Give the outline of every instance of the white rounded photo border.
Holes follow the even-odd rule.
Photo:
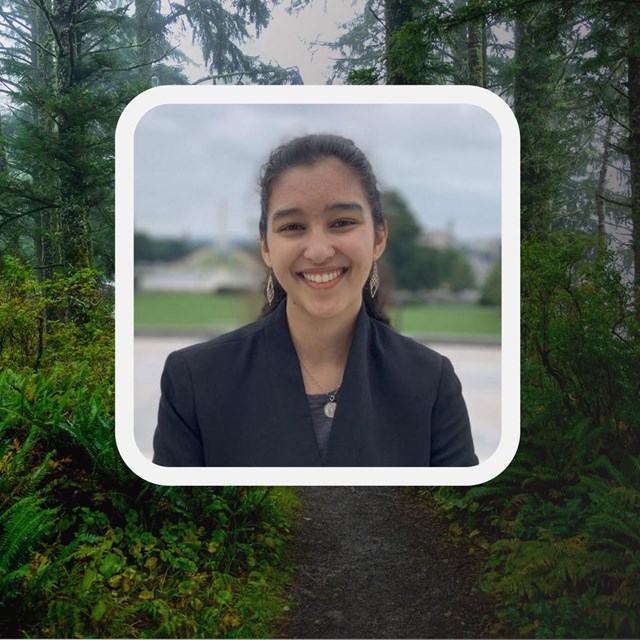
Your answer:
[[[143,479],[160,485],[259,486],[375,486],[455,486],[477,485],[496,477],[507,467],[516,453],[520,436],[520,141],[517,121],[507,104],[491,91],[472,86],[167,86],[151,89],[139,95],[124,109],[116,129],[115,161],[116,191],[116,284],[115,288],[116,360],[116,441],[121,456],[130,469]],[[485,110],[494,118],[501,132],[502,323],[501,376],[502,431],[499,445],[491,457],[476,467],[165,467],[153,464],[138,448],[134,434],[134,132],[141,118],[153,108],[170,104],[394,104],[398,105],[437,104],[455,104],[474,105]]]

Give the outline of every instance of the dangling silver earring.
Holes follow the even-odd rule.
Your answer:
[[[273,272],[270,268],[267,282],[266,291],[266,295],[268,303],[271,307],[275,294],[274,289],[273,276]]]
[[[374,299],[376,294],[379,287],[379,278],[377,266],[377,262],[374,260],[369,283],[371,296]]]

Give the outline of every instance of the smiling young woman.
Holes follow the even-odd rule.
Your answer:
[[[267,228],[261,243],[264,261],[287,293],[287,312],[290,323],[303,322],[316,322],[332,318],[338,323],[354,320],[362,303],[362,290],[370,274],[373,262],[379,258],[385,247],[387,233],[385,225],[376,231],[368,201],[358,177],[347,165],[335,158],[324,158],[309,166],[294,167],[282,175],[272,187],[267,214]]]
[[[378,275],[376,262],[385,250],[387,235],[376,178],[366,157],[350,139],[324,133],[297,138],[273,150],[261,174],[260,250],[268,270],[265,305],[259,321],[214,340],[172,353],[165,364],[157,430],[154,437],[154,462],[166,466],[467,466],[477,464],[461,386],[448,359],[392,330],[377,301]]]

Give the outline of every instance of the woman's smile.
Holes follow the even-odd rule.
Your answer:
[[[304,270],[298,274],[306,285],[307,285],[314,289],[327,289],[336,286],[338,283],[347,272],[348,268],[338,267],[340,268],[335,268],[319,270]]]

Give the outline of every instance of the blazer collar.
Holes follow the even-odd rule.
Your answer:
[[[273,391],[278,424],[280,429],[285,430],[292,447],[301,455],[300,466],[322,465],[299,362],[290,334],[286,314],[286,297],[272,313],[265,327],[265,337],[269,371],[273,380]],[[326,461],[327,466],[357,466],[363,441],[364,428],[371,420],[372,401],[369,383],[367,347],[370,321],[363,304],[357,318],[343,379],[336,399],[337,405],[329,440]]]

